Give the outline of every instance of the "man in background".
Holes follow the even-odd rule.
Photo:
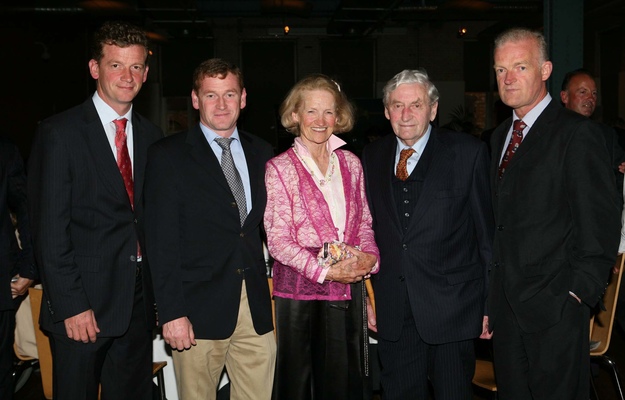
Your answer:
[[[16,146],[8,141],[0,138],[0,269],[1,273],[0,286],[0,399],[13,399],[14,383],[12,374],[13,370],[14,353],[13,348],[15,324],[15,314],[20,302],[35,278],[36,273],[32,246],[27,208],[26,185],[26,178],[22,159]],[[16,235],[16,228],[12,222],[11,213],[15,216],[20,240],[19,244]]]
[[[152,400],[152,330],[155,325],[155,309],[147,260],[141,252],[143,242],[138,225],[142,223],[142,186],[148,146],[162,136],[162,131],[133,110],[132,102],[147,78],[148,43],[144,31],[124,22],[106,22],[95,34],[89,71],[96,82],[97,91],[82,104],[43,121],[38,130],[29,161],[28,189],[37,261],[41,272],[44,291],[40,324],[49,333],[53,357],[53,387],[55,399],[96,400],[101,383],[101,400]]]

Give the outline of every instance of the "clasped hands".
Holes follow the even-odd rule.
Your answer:
[[[351,255],[351,257],[345,259],[337,262],[331,265],[326,275],[326,281],[333,281],[345,284],[358,282],[368,277],[370,272],[378,260],[375,255],[361,251],[352,246],[346,245],[346,248]]]

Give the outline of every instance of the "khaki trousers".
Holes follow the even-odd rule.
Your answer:
[[[269,400],[271,397],[275,367],[276,353],[276,345],[273,331],[263,335],[258,335],[254,329],[245,286],[245,281],[243,281],[237,325],[231,337],[223,340],[196,340],[197,344],[189,349],[181,352],[174,350],[172,354],[178,392],[180,400],[215,400],[221,375],[225,366],[229,377],[231,400]]]

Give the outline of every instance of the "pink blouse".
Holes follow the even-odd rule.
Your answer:
[[[350,285],[335,282],[324,282],[325,272],[317,261],[317,254],[323,243],[339,239],[328,205],[317,185],[292,148],[267,162],[266,170],[267,204],[264,223],[267,234],[268,250],[275,260],[273,272],[274,296],[298,300],[351,300]],[[359,159],[352,153],[342,150],[335,150],[342,179],[346,208],[345,213],[344,242],[353,246],[359,245],[363,251],[379,256],[371,226],[372,220],[365,194],[363,172]],[[379,261],[371,272],[378,273]]]

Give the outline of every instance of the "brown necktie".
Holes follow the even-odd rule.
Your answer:
[[[501,161],[499,168],[499,179],[501,179],[512,157],[515,153],[520,145],[523,139],[523,130],[527,125],[521,120],[517,120],[514,121],[512,134],[507,148]]]
[[[397,178],[403,181],[407,179],[409,175],[407,169],[407,161],[410,156],[416,152],[414,149],[410,148],[408,149],[403,149],[400,153],[400,157],[397,166],[396,174]]]

